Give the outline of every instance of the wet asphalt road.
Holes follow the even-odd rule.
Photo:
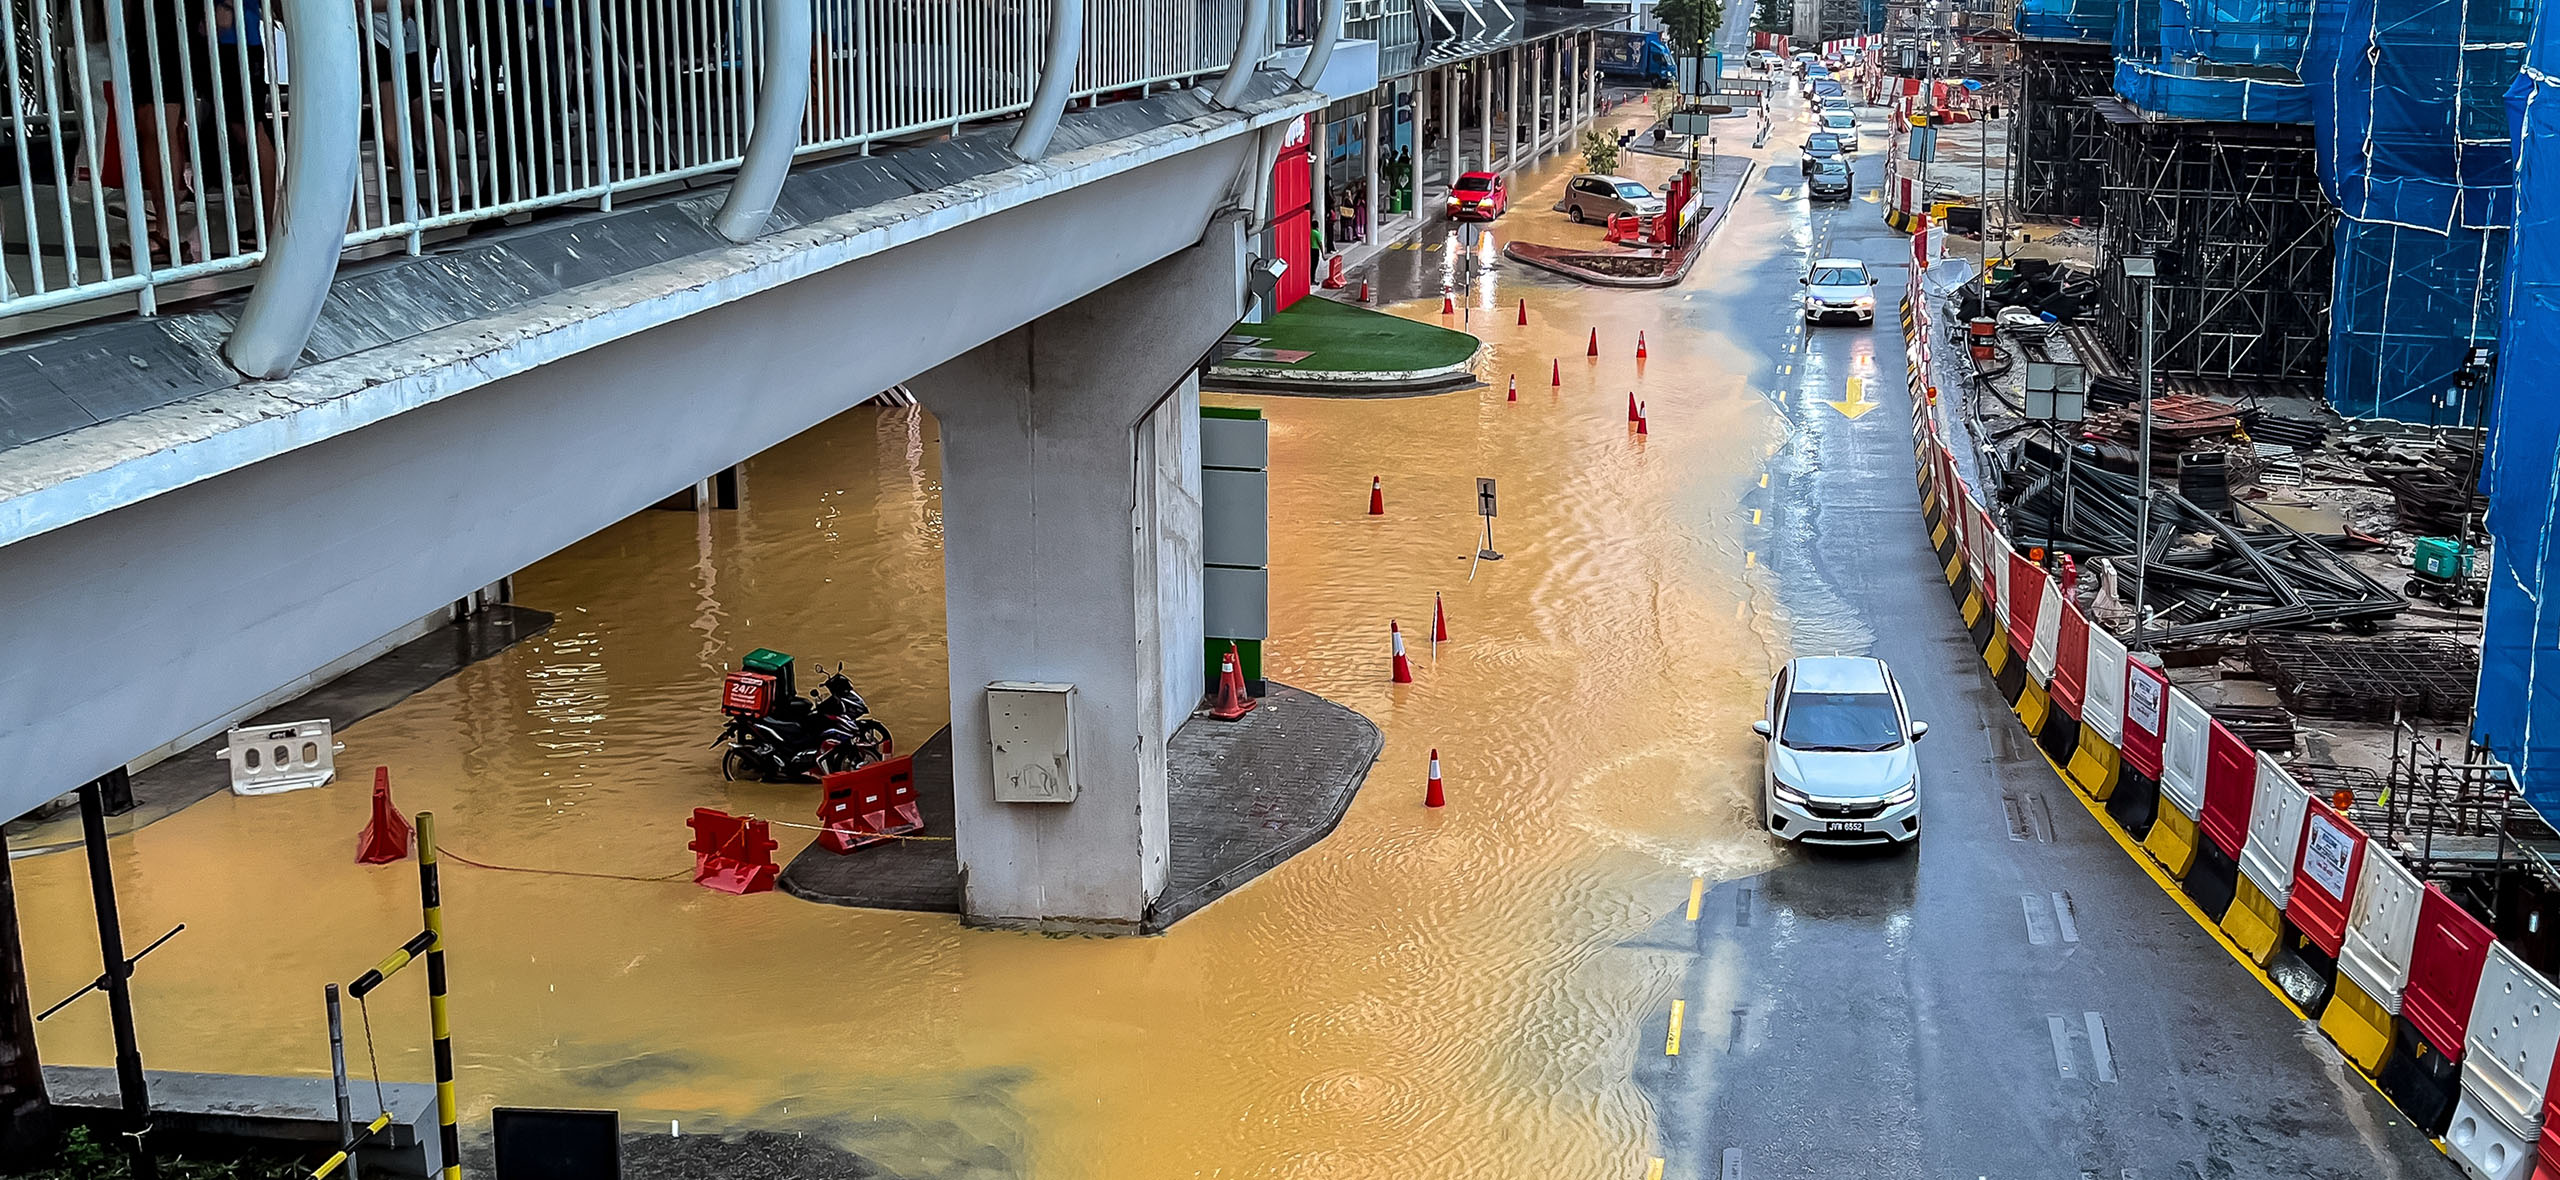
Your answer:
[[[1743,506],[1763,510],[1758,553],[1802,653],[1877,654],[1896,670],[1918,717],[1934,726],[1922,746],[1925,839],[1916,854],[1793,853],[1778,870],[1709,889],[1696,909],[1670,912],[1637,945],[1685,956],[1681,1054],[1669,1055],[1670,1013],[1657,1013],[1639,1041],[1636,1076],[1654,1103],[1665,1176],[1752,1180],[1803,1177],[2141,1177],[2450,1177],[2456,1169],[2130,859],[2051,770],[2003,704],[1968,639],[1929,546],[1917,502],[1896,304],[1911,248],[1864,198],[1803,214],[1800,180],[1783,157],[1754,179],[1724,234],[1783,234],[1789,245],[1751,271],[1747,293],[1701,302],[1700,322],[1775,354],[1758,380],[1792,428]],[[1863,257],[1881,278],[1876,326],[1800,328],[1790,302],[1806,263],[1815,256]],[[1868,151],[1855,165],[1863,198],[1882,177],[1877,112],[1867,111]],[[1861,372],[1877,409],[1854,419],[1829,406]],[[1794,142],[1785,116],[1773,143]]]

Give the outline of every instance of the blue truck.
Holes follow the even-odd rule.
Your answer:
[[[1673,56],[1660,33],[1617,30],[1603,30],[1595,32],[1596,46],[1595,63],[1599,73],[1607,77],[1656,86],[1672,84],[1676,77]]]

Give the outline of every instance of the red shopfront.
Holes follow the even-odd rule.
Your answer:
[[[1290,125],[1274,166],[1272,177],[1272,256],[1288,264],[1275,293],[1276,310],[1286,309],[1309,294],[1320,262],[1314,250],[1311,137],[1309,116],[1302,116]]]

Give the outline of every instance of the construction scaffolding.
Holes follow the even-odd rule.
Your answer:
[[[2018,166],[2011,172],[2012,198],[2023,215],[2054,218],[2095,218],[2101,211],[2100,187],[2105,165],[2106,142],[2098,112],[2089,99],[2107,95],[2114,65],[2110,48],[2103,40],[2021,40],[2017,45],[2019,77],[2017,109],[2010,123],[2011,154]],[[2021,28],[2028,23],[2028,9],[2021,8]]]
[[[2128,103],[2154,116],[2232,122],[2310,122],[2312,103],[2299,73],[2311,21],[2311,0],[2127,0],[2113,36],[2117,59],[2113,90]]]
[[[2503,281],[2505,312],[2498,333],[2500,355],[2488,412],[2491,425],[2486,487],[2493,561],[2474,736],[2514,768],[2528,800],[2547,816],[2560,814],[2560,597],[2548,589],[2560,583],[2560,547],[2551,543],[2556,513],[2560,513],[2560,401],[2548,396],[2546,364],[2560,346],[2560,217],[2560,76],[2560,15],[2546,10],[2536,22],[2524,67],[2508,96],[2516,128],[2513,230]]]
[[[2304,78],[2312,94],[2321,186],[2340,212],[2328,397],[2341,414],[2476,426],[2486,391],[2458,379],[2474,346],[2495,340],[2499,284],[2513,208],[2513,151],[2504,93],[2517,76],[2532,15],[2530,0],[2330,0],[2317,10],[2305,52]]]
[[[2133,255],[2157,260],[2155,372],[2200,378],[2317,381],[2325,374],[2333,212],[2319,190],[2313,164],[2314,147],[2308,126],[2147,119],[2121,101],[2101,99],[2096,102],[2107,149],[2101,181],[2105,245],[2104,292],[2115,313],[2107,321],[2114,347],[2127,359],[2140,353],[2140,290],[2116,262]]]

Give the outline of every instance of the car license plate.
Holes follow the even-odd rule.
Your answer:
[[[1834,833],[1858,833],[1865,831],[1865,824],[1854,821],[1831,821],[1826,824],[1826,831]]]

